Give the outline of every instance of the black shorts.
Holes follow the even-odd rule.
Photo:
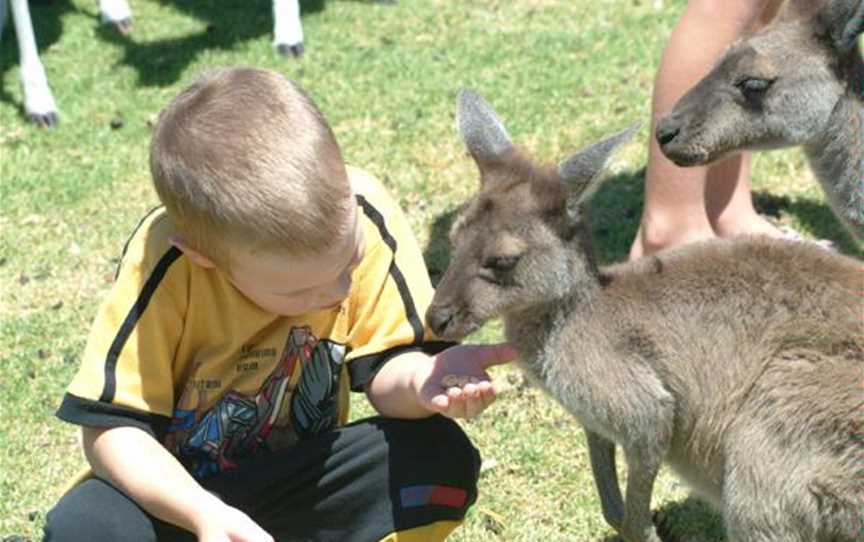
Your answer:
[[[279,541],[306,541],[375,542],[397,532],[428,528],[429,535],[418,537],[425,540],[442,540],[451,529],[463,519],[468,507],[475,501],[480,462],[479,454],[456,422],[439,416],[421,420],[399,420],[376,417],[360,421],[305,440],[288,450],[260,455],[234,469],[204,480],[200,484],[228,504],[242,510]],[[130,499],[105,481],[95,478],[83,482],[65,494],[47,516],[44,541],[67,541],[108,542],[195,541],[194,535],[150,516]]]

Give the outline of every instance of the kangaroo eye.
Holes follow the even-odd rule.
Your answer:
[[[484,268],[497,272],[507,272],[513,270],[521,256],[497,256],[495,257],[490,257],[485,260],[483,264]]]
[[[765,79],[751,77],[747,77],[740,80],[736,85],[745,97],[751,98],[760,96],[765,93],[772,84],[773,81]]]

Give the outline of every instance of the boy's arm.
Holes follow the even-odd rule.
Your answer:
[[[97,428],[84,426],[82,430],[84,451],[96,475],[106,480],[130,497],[151,515],[195,533],[200,541],[217,542],[272,542],[273,538],[240,511],[227,505],[199,485],[172,454],[148,433],[135,427]]]
[[[454,418],[471,418],[478,415],[495,400],[495,389],[486,370],[490,366],[511,362],[516,356],[516,349],[506,344],[491,345],[456,345],[432,356],[419,351],[408,351],[392,357],[380,369],[367,387],[367,396],[376,410],[384,416],[403,418],[421,418],[437,413]],[[478,382],[445,388],[442,381],[447,374],[475,378]]]

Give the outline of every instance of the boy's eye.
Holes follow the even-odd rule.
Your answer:
[[[753,77],[744,77],[736,83],[736,86],[743,95],[748,99],[759,98],[769,89],[773,82],[772,80]]]
[[[520,256],[494,256],[486,259],[483,263],[483,267],[494,272],[508,272],[514,269],[519,260]]]

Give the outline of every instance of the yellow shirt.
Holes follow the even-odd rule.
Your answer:
[[[346,422],[348,414],[348,390],[362,391],[382,364],[396,353],[412,348],[434,351],[444,348],[423,325],[423,317],[433,292],[418,245],[401,210],[376,180],[361,170],[348,168],[361,213],[367,251],[353,274],[353,285],[349,296],[339,307],[298,317],[279,316],[262,310],[237,291],[220,270],[198,267],[168,242],[176,230],[162,207],[146,216],[126,245],[116,281],[95,318],[79,371],[67,391],[57,416],[71,423],[98,427],[137,426],[153,434],[198,478],[214,474],[263,449],[275,450]]]

